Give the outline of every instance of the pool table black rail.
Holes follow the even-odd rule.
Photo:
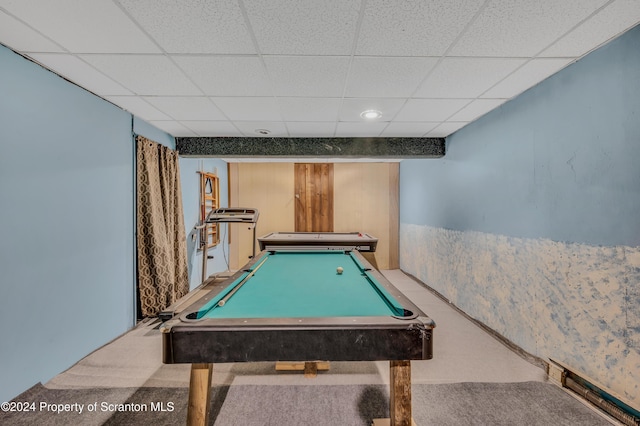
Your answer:
[[[338,361],[412,360],[431,359],[433,355],[433,330],[431,325],[413,322],[408,325],[405,321],[402,327],[380,327],[370,326],[358,327],[339,325],[321,328],[309,326],[291,328],[268,325],[260,327],[214,327],[198,326],[184,327],[176,326],[169,331],[163,330],[163,363],[210,363],[233,362],[282,361],[310,361],[315,360]]]

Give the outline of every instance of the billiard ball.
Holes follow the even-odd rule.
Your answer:
[[[337,267],[337,274],[342,274],[343,272],[343,268],[341,267]]]

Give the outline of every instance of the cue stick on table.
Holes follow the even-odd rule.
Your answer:
[[[248,281],[266,261],[269,257],[265,257],[265,259],[256,267],[239,283],[223,298],[217,303],[217,306],[221,307],[225,305],[228,300]]]

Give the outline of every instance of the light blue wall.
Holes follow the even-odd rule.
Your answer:
[[[523,237],[547,237],[555,240],[610,245],[619,244],[640,245],[640,221],[635,219],[640,211],[640,72],[640,26],[576,63],[478,121],[447,138],[447,152],[444,159],[403,161],[401,167],[403,181],[401,222],[461,230],[471,230]]]
[[[443,159],[402,161],[400,169],[401,268],[438,290],[462,309],[535,355],[560,361],[604,385],[636,407],[640,406],[640,192],[640,29],[637,27],[448,138],[446,155]]]
[[[195,235],[197,240],[198,230],[194,228],[199,225],[199,211],[200,197],[199,193],[200,183],[200,171],[216,173],[219,178],[220,207],[227,207],[228,193],[227,163],[221,160],[208,158],[199,159],[193,158],[180,158],[180,164],[181,180],[184,211],[185,228],[187,236],[187,257],[189,265],[190,289],[196,288],[202,281],[202,252],[196,249],[196,241],[191,237]],[[226,271],[229,256],[228,237],[228,224],[221,224],[221,244],[209,250],[208,255],[214,258],[207,261],[207,276],[217,272]]]
[[[4,324],[0,349],[0,401],[11,399],[38,382],[45,382],[97,348],[131,328],[134,323],[134,156],[131,115],[0,46],[0,324]],[[167,141],[167,136],[141,121],[136,130]]]
[[[175,138],[172,136],[141,119],[137,117],[132,118],[134,121],[133,126],[135,134],[143,136],[147,138],[165,146],[173,150],[176,150],[176,145]]]

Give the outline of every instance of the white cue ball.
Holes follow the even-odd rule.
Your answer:
[[[343,272],[343,268],[341,267],[337,267],[337,274],[342,274]]]

